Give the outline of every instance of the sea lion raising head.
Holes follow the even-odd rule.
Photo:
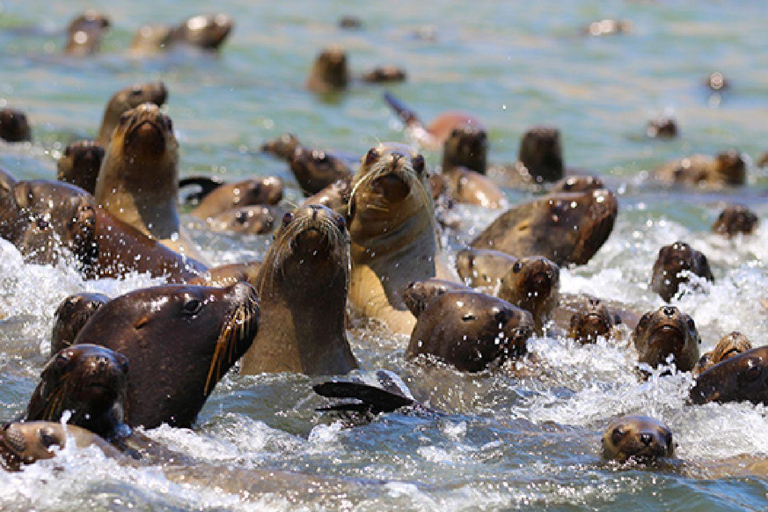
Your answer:
[[[119,122],[122,114],[144,103],[153,103],[158,106],[162,106],[167,99],[168,94],[167,90],[162,82],[153,83],[135,84],[125,88],[115,93],[110,99],[106,106],[103,116],[101,125],[97,139],[97,143],[105,148],[109,145],[113,131]]]
[[[733,238],[737,233],[749,234],[753,233],[759,222],[757,215],[745,206],[739,205],[733,205],[725,208],[719,215],[717,219],[711,228],[712,232],[722,235],[727,238]]]
[[[679,371],[692,371],[699,358],[699,346],[701,342],[694,320],[674,306],[664,306],[653,312],[648,312],[642,316],[631,337],[633,343],[639,354],[639,362],[647,364],[654,368],[667,362],[671,355]]]
[[[541,331],[543,324],[547,322],[552,312],[559,302],[559,267],[547,258],[539,256],[521,258],[511,266],[503,277],[497,294],[499,298],[507,301],[531,313],[535,322],[537,331]]]
[[[564,162],[560,139],[560,133],[557,128],[545,126],[536,126],[526,131],[522,136],[518,158],[519,162],[536,183],[549,182],[554,182],[563,178],[564,172]]]
[[[584,297],[579,302],[578,309],[571,317],[569,329],[569,336],[575,340],[583,344],[595,342],[599,336],[609,337],[614,326],[621,323],[621,319],[615,314],[611,313],[605,303],[598,298],[590,297]]]
[[[0,111],[0,139],[10,142],[27,142],[31,141],[31,129],[26,114],[20,110],[8,108],[2,108]]]
[[[349,80],[349,73],[347,65],[347,54],[343,47],[339,46],[332,46],[321,51],[317,56],[312,66],[306,85],[310,91],[318,93],[327,93],[335,91],[342,90],[347,87]]]
[[[70,55],[81,56],[90,55],[98,51],[103,38],[108,32],[111,24],[107,16],[93,10],[87,10],[72,21],[68,27],[67,32],[67,40],[65,48],[65,52]]]
[[[688,282],[690,274],[694,274],[711,282],[715,281],[707,259],[704,254],[694,249],[686,243],[679,241],[661,248],[653,268],[651,282],[651,289],[660,295],[662,299],[668,302],[677,295],[680,284]]]
[[[602,457],[607,460],[615,460],[622,463],[630,460],[643,463],[652,462],[660,458],[673,458],[675,454],[675,446],[671,430],[663,423],[653,418],[642,416],[632,415],[618,418],[612,421],[607,428],[602,439]]]
[[[104,158],[105,151],[103,147],[94,141],[90,140],[81,140],[68,145],[57,163],[57,180],[75,185],[92,194],[94,194],[99,171]]]
[[[283,160],[287,161],[297,148],[301,146],[301,145],[297,137],[294,134],[286,133],[276,138],[269,140],[262,144],[261,151],[272,155]]]
[[[700,404],[711,402],[738,402],[747,401],[757,404],[768,405],[768,346],[763,346],[726,359],[703,372],[696,378],[696,382],[690,393],[690,397],[693,403]]]
[[[713,350],[704,354],[693,369],[693,373],[697,375],[717,364],[727,359],[738,355],[754,348],[748,338],[739,332],[734,331],[727,335],[723,336]]]
[[[348,165],[341,159],[325,151],[308,149],[299,145],[288,159],[290,168],[303,192],[307,195],[316,194],[339,179],[347,178],[353,174]]]
[[[488,150],[488,138],[485,130],[481,126],[465,125],[454,129],[444,143],[443,148],[442,167],[444,172],[456,166],[462,166],[482,174],[486,173],[486,162]]]

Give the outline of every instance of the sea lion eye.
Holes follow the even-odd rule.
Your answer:
[[[616,428],[612,431],[611,436],[611,440],[614,445],[618,445],[621,441],[625,435],[625,432],[620,428]]]
[[[522,269],[522,263],[518,262],[515,262],[512,267],[512,271],[515,273],[519,273]]]
[[[371,148],[367,153],[364,160],[365,165],[371,165],[380,157],[379,153],[376,148]]]
[[[62,351],[64,352],[59,352],[56,356],[56,357],[55,361],[57,365],[65,365],[70,362],[70,357],[71,355],[69,351]]]
[[[202,309],[203,304],[201,300],[193,298],[186,301],[183,306],[183,312],[186,314],[191,316],[196,314]]]
[[[759,366],[751,366],[746,372],[745,377],[748,382],[752,382],[758,379],[758,378],[762,372],[762,368]]]
[[[646,312],[641,318],[638,323],[637,328],[640,329],[645,329],[647,326],[650,320],[650,314]]]
[[[120,118],[120,124],[124,124],[127,123],[131,116],[130,112],[126,112],[122,114]]]
[[[422,155],[417,155],[412,161],[413,168],[416,172],[417,174],[421,175],[424,170],[425,166],[425,164],[424,159]]]
[[[335,223],[337,227],[340,231],[344,231],[346,228],[346,222],[343,216],[342,215],[339,215],[335,216]]]
[[[174,130],[173,129],[173,123],[170,117],[166,117],[166,121],[167,129],[170,131]]]
[[[139,85],[134,85],[131,91],[131,96],[138,96],[142,94],[142,87]]]
[[[52,446],[57,445],[58,447],[59,442],[53,433],[51,429],[47,428],[39,430],[40,441],[45,448],[48,449]]]
[[[688,328],[692,331],[694,331],[696,330],[696,326],[694,321],[693,319],[689,317],[687,320],[687,324]]]
[[[283,226],[286,226],[291,223],[294,218],[294,217],[293,213],[289,212],[283,216],[282,222]]]

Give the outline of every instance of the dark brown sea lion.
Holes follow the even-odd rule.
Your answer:
[[[60,351],[72,345],[78,333],[96,311],[111,300],[106,295],[98,293],[89,293],[85,292],[72,295],[64,299],[57,309],[54,315],[54,324],[51,337],[51,358]]]
[[[698,404],[713,402],[723,403],[748,401],[757,404],[768,405],[768,346],[763,346],[729,358],[713,366],[699,375],[694,386],[690,392],[690,398],[693,403]]]
[[[581,297],[579,302],[580,306],[572,316],[570,322],[570,327],[568,333],[569,337],[582,344],[595,343],[597,338],[601,336],[607,338],[611,336],[614,327],[622,322],[621,318],[616,314],[611,312],[605,302],[597,298],[591,297]]]
[[[584,192],[592,190],[596,190],[606,188],[603,180],[598,177],[586,175],[588,176],[573,176],[567,177],[554,184],[550,190],[550,193],[575,192]]]
[[[167,90],[162,82],[153,83],[135,84],[125,88],[117,92],[112,96],[107,104],[104,112],[100,129],[96,141],[100,145],[105,148],[109,145],[112,134],[120,119],[122,114],[144,103],[150,102],[162,107],[167,99],[168,94]]]
[[[526,131],[522,137],[519,151],[518,160],[527,173],[537,183],[558,181],[563,178],[565,170],[563,154],[560,139],[560,132],[557,128],[546,126],[536,126]]]
[[[757,215],[752,211],[746,207],[741,205],[733,205],[725,208],[719,215],[711,229],[715,233],[720,234],[727,238],[733,238],[737,233],[749,234],[753,233],[759,222]]]
[[[504,192],[495,184],[485,176],[477,172],[461,166],[455,166],[451,168],[443,171],[443,175],[446,179],[450,197],[458,203],[471,204],[487,208],[494,209],[505,208],[508,203]]]
[[[309,197],[304,201],[303,205],[316,204],[325,206],[337,212],[346,210],[348,204],[350,200],[352,189],[353,175],[340,179],[329,185],[314,195]]]
[[[350,29],[359,29],[363,27],[363,23],[362,19],[356,16],[352,15],[344,15],[339,19],[338,24],[339,28]]]
[[[631,337],[633,343],[639,354],[639,362],[647,364],[654,368],[667,363],[671,356],[678,370],[686,372],[691,371],[699,360],[699,346],[701,342],[694,320],[674,306],[664,306],[653,312],[648,312],[642,316]]]
[[[365,316],[380,319],[396,332],[410,333],[416,320],[403,303],[402,292],[409,283],[434,277],[457,281],[457,277],[443,260],[436,235],[434,208],[428,177],[423,157],[411,148],[402,144],[385,143],[371,149],[362,160],[360,168],[354,178],[351,196],[348,207],[349,229],[351,240],[352,269],[349,300],[354,310]]]
[[[406,351],[406,359],[413,359],[422,354],[433,356],[461,371],[476,372],[501,365],[508,359],[520,357],[527,353],[527,341],[533,334],[533,321],[529,313],[495,297],[475,292],[452,292],[441,295],[433,300],[419,316]]]
[[[95,197],[98,204],[119,219],[174,250],[203,261],[198,249],[181,226],[177,209],[178,197],[178,147],[171,119],[160,111],[156,104],[144,103],[122,115],[109,143],[97,181]]]
[[[511,266],[503,277],[497,293],[498,297],[531,313],[537,332],[541,332],[543,326],[549,319],[559,300],[559,266],[543,256],[521,258]]]
[[[349,82],[349,73],[347,65],[347,58],[346,51],[340,46],[331,46],[321,51],[317,56],[312,66],[306,86],[310,91],[318,93],[327,93],[342,90],[346,88]]]
[[[57,180],[73,184],[92,194],[94,194],[99,171],[104,158],[105,149],[93,140],[81,140],[68,145],[57,163]]]
[[[254,235],[271,233],[275,229],[280,217],[277,210],[266,206],[258,205],[253,205],[232,209],[208,218],[208,226],[212,231]]]
[[[384,66],[379,66],[363,73],[360,78],[364,83],[393,83],[406,81],[407,73],[403,68],[391,65],[382,65]]]
[[[692,372],[697,375],[717,364],[727,359],[738,355],[754,348],[748,338],[739,332],[734,331],[729,334],[722,337],[714,349],[704,354],[697,363]]]
[[[31,129],[26,114],[20,110],[8,108],[2,108],[0,111],[0,139],[10,142],[27,142],[31,141]]]
[[[503,277],[518,259],[503,252],[485,249],[475,249],[467,248],[459,251],[456,256],[456,266],[460,277],[466,284],[483,292],[495,295]]]
[[[98,447],[109,456],[117,456],[118,452],[101,437],[83,428],[73,425],[63,425],[57,422],[43,421],[32,421],[28,422],[14,422],[3,425],[0,429],[0,467],[8,471],[18,471],[22,469],[22,465],[28,465],[40,460],[52,459],[57,453],[50,448],[56,447],[62,449],[67,446],[68,439],[73,439],[77,448],[83,448],[94,445]]]
[[[484,131],[484,125],[476,116],[461,112],[447,112],[440,115],[428,125],[424,125],[415,112],[388,91],[384,96],[385,101],[398,115],[405,125],[406,134],[408,138],[413,140],[421,147],[436,150],[442,147],[455,129],[467,126],[476,127]]]
[[[601,36],[623,34],[631,32],[634,27],[632,22],[627,20],[605,19],[592,22],[582,30],[583,34],[593,36]]]
[[[294,134],[286,133],[274,139],[269,140],[261,145],[261,151],[272,155],[283,160],[287,161],[297,148],[301,146],[301,145],[298,139]]]
[[[242,282],[226,288],[177,285],[168,285],[137,290],[113,299],[94,314],[78,335],[72,349],[88,343],[98,344],[124,354],[131,362],[128,372],[129,382],[126,411],[126,423],[131,426],[157,427],[162,423],[180,427],[190,427],[216,384],[249,347],[257,331],[259,319],[259,302],[253,287]]]
[[[677,124],[673,118],[668,116],[662,116],[649,121],[646,127],[646,136],[650,138],[665,139],[670,139],[678,137],[678,129]]]
[[[611,232],[618,212],[616,198],[607,188],[577,193],[566,193],[552,194],[512,208],[499,217],[472,242],[471,247],[478,249],[492,249],[501,251],[516,257],[542,255],[560,266],[571,263],[579,265],[587,263],[607,239]]]
[[[413,315],[417,318],[435,298],[446,293],[459,291],[472,292],[475,290],[459,283],[433,278],[422,281],[415,281],[409,284],[403,292],[402,296],[406,305]]]
[[[338,180],[352,176],[353,172],[344,160],[324,151],[314,150],[298,146],[288,160],[290,168],[303,192],[309,196],[317,193]]]
[[[653,268],[651,282],[651,289],[660,295],[662,299],[668,302],[678,294],[678,290],[681,283],[688,283],[690,273],[714,283],[714,278],[705,255],[694,249],[686,243],[679,241],[661,248]]]
[[[126,400],[128,395],[129,361],[124,355],[104,347],[91,344],[81,344],[69,347],[60,351],[50,360],[41,373],[41,378],[22,417],[23,421],[59,421],[65,411],[70,411],[69,423],[86,429],[110,441],[125,434],[123,426]]]
[[[661,458],[673,458],[675,454],[675,445],[671,430],[663,423],[656,419],[645,416],[630,415],[618,418],[612,421],[607,428],[602,439],[602,457],[607,460],[615,460],[622,463],[630,460],[643,463],[651,462]]]
[[[111,25],[108,17],[101,13],[93,10],[87,10],[72,21],[67,28],[67,40],[65,48],[65,52],[70,55],[79,56],[86,56],[97,52],[105,35],[107,34]]]
[[[286,214],[273,244],[268,250],[256,280],[256,288],[262,301],[259,333],[243,359],[240,370],[242,374],[253,374],[265,372],[297,372],[312,375],[344,374],[358,367],[346,337],[345,318],[350,263],[347,232],[343,216],[319,205],[308,205]]]
[[[668,185],[677,184],[707,188],[718,188],[728,185],[736,186],[745,184],[746,178],[746,164],[737,150],[729,150],[720,153],[713,158],[705,155],[698,154],[662,165],[653,170],[654,176],[661,182]]]
[[[485,174],[487,165],[488,139],[486,132],[481,126],[469,125],[463,125],[454,129],[445,141],[443,145],[442,167],[444,172],[456,166],[462,166],[477,172],[481,174]]]
[[[215,188],[209,193],[203,196],[198,205],[190,214],[195,217],[203,220],[212,218],[229,210],[252,205],[276,205],[283,197],[284,185],[281,178],[272,176],[253,178],[231,183],[225,183]]]

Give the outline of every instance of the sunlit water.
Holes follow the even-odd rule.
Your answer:
[[[765,171],[751,167],[748,187],[716,193],[664,190],[646,180],[653,165],[694,152],[712,153],[735,146],[754,159],[768,148],[768,36],[765,31],[768,7],[764,2],[675,1],[469,2],[274,2],[222,1],[214,7],[235,17],[236,31],[219,58],[182,53],[144,60],[130,59],[124,51],[140,23],[170,21],[215,9],[201,1],[104,3],[115,27],[101,55],[85,60],[60,56],[65,22],[90,3],[69,0],[60,2],[0,1],[0,103],[26,110],[35,128],[33,145],[0,145],[0,164],[19,178],[53,178],[56,158],[68,142],[95,134],[106,98],[131,82],[162,79],[170,89],[169,111],[181,143],[182,174],[213,173],[228,179],[274,173],[293,183],[286,165],[257,153],[262,141],[291,130],[308,145],[363,154],[376,140],[402,140],[401,127],[381,101],[383,87],[354,84],[347,93],[319,99],[303,90],[304,77],[318,48],[334,41],[346,45],[355,73],[384,62],[406,66],[410,81],[390,88],[430,119],[445,109],[464,109],[479,115],[490,129],[492,162],[513,162],[521,133],[532,124],[550,123],[562,129],[567,164],[600,174],[620,196],[620,214],[611,238],[587,266],[562,271],[563,291],[590,293],[623,301],[644,312],[662,303],[647,287],[658,248],[681,238],[708,255],[716,280],[704,293],[691,293],[674,303],[696,319],[706,351],[723,335],[738,328],[758,346],[768,341],[768,313],[759,303],[767,296],[768,229],[727,242],[707,230],[726,202],[746,203],[765,221],[768,212]],[[313,410],[325,403],[310,391],[315,380],[299,375],[226,376],[218,386],[192,431],[162,427],[147,434],[194,459],[198,477],[185,484],[156,467],[122,467],[94,450],[65,449],[58,458],[0,478],[1,510],[529,510],[765,510],[768,488],[764,477],[701,478],[701,471],[729,456],[768,453],[766,407],[743,404],[692,406],[685,404],[691,378],[686,373],[637,381],[631,352],[621,343],[605,342],[583,347],[560,339],[536,339],[530,343],[539,365],[518,379],[512,370],[467,377],[447,369],[418,367],[404,362],[405,339],[355,324],[349,334],[364,372],[386,367],[403,376],[417,398],[446,414],[389,414],[364,427],[345,429]],[[112,296],[159,282],[140,275],[120,280],[85,281],[66,265],[53,268],[24,264],[14,247],[0,241],[0,382],[0,418],[11,418],[24,409],[47,357],[53,312],[62,298],[78,291],[100,291]],[[601,432],[612,418],[625,413],[646,413],[667,422],[676,434],[679,456],[697,470],[655,472],[604,464],[599,457]],[[210,259],[220,263],[262,257],[270,241],[192,231]],[[446,246],[454,250],[492,220],[497,213],[463,207],[461,232],[446,235]],[[671,143],[644,139],[644,122],[665,111],[677,117],[683,135]],[[633,20],[633,34],[589,39],[578,35],[584,25],[603,16]],[[721,70],[733,85],[722,97],[711,97],[700,83],[713,70]],[[335,23],[342,14],[358,14],[366,24],[363,30],[341,31]],[[436,33],[436,41],[418,40],[413,34],[426,25]],[[508,191],[513,203],[528,197],[526,192]],[[295,186],[287,198],[299,200]]]

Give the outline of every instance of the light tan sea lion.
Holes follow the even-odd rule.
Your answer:
[[[26,114],[20,110],[9,108],[2,108],[0,111],[0,139],[10,142],[27,142],[31,141],[31,129]]]
[[[150,102],[160,106],[164,104],[168,96],[167,90],[162,82],[153,83],[135,84],[125,88],[115,93],[110,99],[106,106],[97,138],[96,142],[106,149],[110,142],[112,134],[120,119],[122,114],[144,103]]]
[[[174,250],[203,262],[203,258],[180,224],[177,208],[178,198],[178,147],[171,119],[160,111],[156,104],[145,103],[125,113],[113,133],[97,180],[95,197],[98,204],[116,217]]]
[[[661,139],[672,139],[678,137],[678,129],[677,124],[673,118],[668,116],[663,116],[650,120],[646,127],[646,135],[648,138]]]
[[[660,295],[662,299],[668,302],[678,294],[679,285],[689,282],[689,274],[693,274],[714,283],[713,276],[706,256],[686,243],[678,241],[661,248],[652,270],[651,289]]]
[[[706,188],[720,188],[727,185],[735,186],[742,185],[746,182],[746,164],[737,150],[729,150],[717,154],[714,158],[704,155],[698,154],[662,165],[653,170],[654,177],[665,185],[678,184]]]
[[[625,462],[632,460],[643,463],[652,462],[660,458],[671,458],[675,456],[675,445],[671,430],[663,423],[650,417],[633,415],[618,418],[612,421],[607,428],[602,439],[602,455],[604,459]]]
[[[368,151],[354,179],[348,213],[351,242],[352,269],[349,301],[355,311],[367,317],[377,318],[385,323],[395,332],[410,333],[416,320],[403,303],[402,292],[409,283],[434,277],[457,281],[457,277],[443,260],[436,234],[433,200],[423,157],[408,146],[394,143],[384,143]]]
[[[475,249],[467,248],[459,251],[456,256],[456,266],[460,277],[469,286],[485,293],[495,295],[503,277],[518,259],[503,252],[485,249]]]
[[[141,56],[152,55],[162,51],[166,51],[178,46],[187,46],[197,48],[204,51],[215,51],[219,50],[230,34],[234,25],[233,20],[225,14],[197,15],[189,18],[176,26],[165,24],[152,24],[142,25],[135,34],[131,46],[131,51],[134,55]]]
[[[449,194],[457,203],[471,204],[491,209],[498,209],[507,207],[508,202],[504,193],[500,188],[489,179],[482,174],[461,166],[455,166],[442,172],[448,184]]]
[[[754,348],[748,338],[739,332],[734,331],[722,337],[714,349],[704,354],[697,363],[692,372],[694,375],[698,375],[715,365],[727,359],[738,355]]]
[[[92,194],[94,193],[99,171],[104,158],[105,149],[93,140],[81,140],[68,145],[57,163],[57,180],[73,184]]]
[[[717,219],[711,228],[712,232],[719,234],[727,238],[731,238],[740,233],[747,235],[753,233],[759,223],[759,219],[755,213],[746,207],[741,205],[733,205],[725,208],[719,215]]]
[[[768,405],[768,346],[761,346],[726,359],[704,371],[696,378],[696,382],[690,393],[690,399],[695,404],[703,404],[711,402],[725,403],[730,402],[743,402],[748,401],[755,404]]]
[[[549,320],[559,301],[560,273],[559,268],[555,263],[544,257],[539,256],[535,257],[523,257],[513,264],[502,278],[497,294],[498,297],[531,313],[537,332],[541,332],[544,324]]]
[[[256,288],[261,299],[261,318],[259,331],[251,347],[242,359],[240,374],[255,374],[265,372],[294,372],[316,375],[345,374],[358,367],[346,337],[345,318],[350,263],[347,232],[343,216],[319,205],[308,205],[286,214],[273,244],[268,250],[256,280]]]
[[[343,47],[337,45],[331,46],[321,51],[317,56],[313,64],[307,81],[306,86],[310,91],[318,93],[327,93],[342,90],[346,88],[350,80],[346,52]]]
[[[663,306],[657,310],[644,314],[632,334],[631,339],[639,355],[639,362],[647,364],[654,368],[667,363],[670,356],[677,369],[684,372],[691,371],[699,360],[699,348],[701,341],[694,320],[674,306]]]
[[[86,56],[97,52],[104,37],[108,32],[110,27],[110,22],[107,16],[93,10],[87,10],[82,14],[75,18],[69,25],[67,31],[67,40],[65,48],[65,52],[70,55],[79,56]]]
[[[403,299],[406,305],[417,320],[419,316],[434,299],[446,293],[455,292],[472,292],[476,290],[456,282],[433,278],[422,281],[415,281],[409,284],[403,292]]]

